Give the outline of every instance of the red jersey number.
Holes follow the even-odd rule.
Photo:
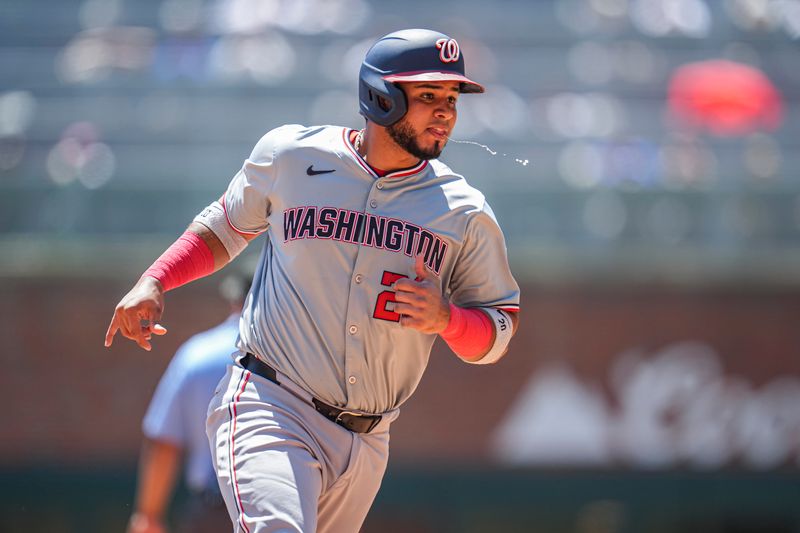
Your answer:
[[[400,318],[399,314],[386,308],[389,302],[396,302],[395,291],[385,290],[378,295],[373,315],[374,318],[390,321],[399,322]],[[384,271],[381,280],[381,285],[386,286],[390,286],[396,281],[402,278],[406,278],[409,276],[388,271]]]

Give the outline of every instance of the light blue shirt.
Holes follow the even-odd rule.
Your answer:
[[[235,314],[217,326],[192,337],[178,349],[158,385],[143,421],[143,432],[150,439],[166,441],[179,446],[184,449],[186,485],[193,490],[215,489],[217,485],[205,429],[207,407],[216,387],[232,360],[231,355],[234,351],[238,333],[239,314]]]

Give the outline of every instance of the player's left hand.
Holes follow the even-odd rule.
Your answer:
[[[436,282],[433,276],[426,268],[423,255],[417,255],[415,262],[415,272],[417,276],[415,280],[404,278],[397,280],[394,285],[396,301],[394,305],[394,311],[401,315],[400,322],[402,326],[412,328],[424,333],[439,333],[447,327],[450,316],[449,302],[443,297],[440,286]]]

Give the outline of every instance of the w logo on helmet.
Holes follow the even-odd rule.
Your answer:
[[[436,41],[436,46],[440,53],[440,60],[445,63],[455,62],[459,60],[460,54],[460,49],[456,40],[451,38],[443,38]]]

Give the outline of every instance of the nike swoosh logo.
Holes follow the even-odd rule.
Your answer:
[[[307,174],[310,176],[335,172],[335,169],[331,170],[315,170],[313,169],[313,165],[310,165],[307,169]]]

